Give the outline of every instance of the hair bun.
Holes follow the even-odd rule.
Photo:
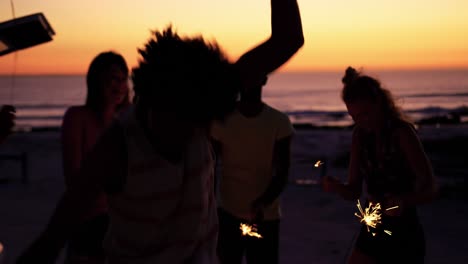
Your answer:
[[[359,74],[354,68],[350,67],[348,67],[345,72],[345,75],[342,79],[342,83],[346,85],[348,85],[355,81],[359,76]]]

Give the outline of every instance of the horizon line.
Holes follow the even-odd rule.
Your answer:
[[[355,67],[356,69],[369,71],[391,72],[396,71],[406,72],[427,71],[468,71],[468,66],[456,67],[374,67],[371,66],[367,67]],[[0,77],[25,76],[84,76],[87,74],[86,72],[76,73],[45,72],[43,73],[0,73]],[[346,67],[342,69],[328,68],[319,69],[321,68],[304,69],[279,70],[272,73],[295,73],[299,74],[308,73],[335,73],[344,71]]]

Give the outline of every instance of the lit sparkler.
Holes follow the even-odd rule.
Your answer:
[[[324,162],[320,160],[318,160],[314,165],[314,167],[318,168],[319,167],[324,164]]]
[[[370,202],[368,207],[364,209],[362,207],[359,200],[358,201],[357,205],[360,214],[356,213],[355,214],[357,217],[361,219],[360,222],[362,222],[366,224],[368,232],[370,232],[374,237],[377,233],[371,232],[371,228],[375,229],[381,222],[382,217],[381,214],[381,207],[380,203],[376,203],[374,204]],[[386,211],[391,210],[398,208],[398,206],[396,206],[385,209]],[[384,230],[385,234],[392,235],[392,232],[388,230]]]
[[[242,231],[242,235],[245,236],[249,236],[258,238],[262,238],[262,236],[257,232],[257,228],[254,226],[242,223],[240,224],[240,228]]]

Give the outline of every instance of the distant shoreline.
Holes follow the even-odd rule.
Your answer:
[[[439,71],[437,72],[446,71],[468,71],[468,67],[464,66],[452,67],[431,67],[396,67],[388,68],[370,67],[366,67],[364,70],[367,72],[430,72]],[[76,73],[51,73],[53,72],[45,73],[16,73],[16,74],[1,72],[0,77],[13,77],[11,76],[20,77],[26,77],[30,76],[34,77],[47,76],[86,76],[86,72]],[[345,67],[338,69],[320,69],[298,70],[290,70],[277,72],[283,74],[293,74],[316,73],[343,73],[345,68]]]
[[[297,122],[292,124],[295,130],[352,130],[355,124],[345,125],[316,125],[312,123],[302,122]],[[414,123],[419,127],[434,127],[448,125],[468,125],[468,121],[460,122],[455,121],[450,119],[440,118],[433,118],[430,120],[420,121]],[[42,132],[46,132],[51,131],[59,132],[62,128],[59,126],[39,126],[35,127],[19,127],[15,128],[14,133]]]

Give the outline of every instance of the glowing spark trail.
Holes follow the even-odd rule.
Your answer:
[[[385,209],[386,211],[398,208],[400,206],[396,206],[392,207]]]
[[[320,160],[319,160],[314,164],[314,168],[315,166],[316,168],[324,164],[325,163]]]
[[[242,231],[242,235],[245,236],[250,236],[259,238],[263,238],[262,237],[258,232],[257,234],[257,228],[254,226],[253,226],[246,224],[242,223],[240,224],[240,228]]]

